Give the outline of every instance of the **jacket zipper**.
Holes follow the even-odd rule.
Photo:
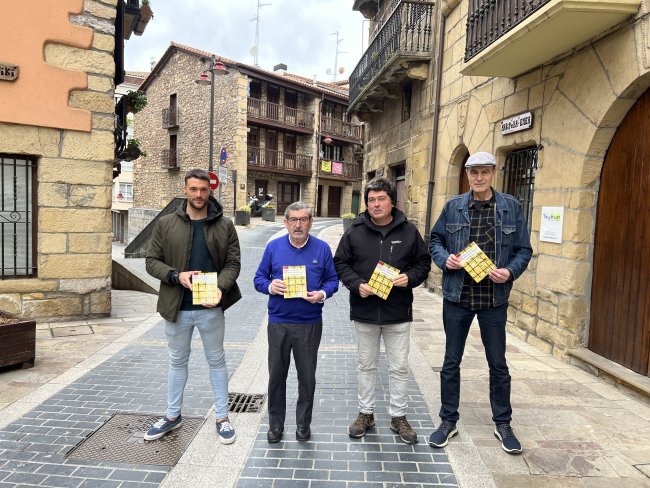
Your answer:
[[[379,299],[377,307],[378,319],[378,324],[381,325],[381,299]],[[383,239],[380,239],[380,248],[379,261],[382,261],[383,241]]]

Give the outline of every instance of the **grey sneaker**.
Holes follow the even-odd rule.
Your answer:
[[[359,413],[357,418],[349,427],[349,436],[355,438],[359,438],[364,436],[367,430],[375,425],[374,416],[373,414],[369,414]]]
[[[451,421],[443,420],[436,431],[431,434],[428,442],[431,447],[441,448],[447,445],[450,438],[457,434],[456,423]]]
[[[399,434],[400,438],[404,443],[409,444],[414,444],[418,442],[417,434],[412,428],[404,415],[400,417],[395,417],[391,418],[390,429]]]
[[[501,442],[502,448],[505,451],[510,454],[520,454],[522,451],[522,447],[514,432],[513,428],[508,424],[500,424],[496,426],[494,434]]]

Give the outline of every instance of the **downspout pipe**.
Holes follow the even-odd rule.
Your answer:
[[[447,9],[443,8],[440,12],[440,23],[438,41],[437,63],[436,70],[436,82],[434,100],[435,105],[430,158],[430,168],[428,186],[424,239],[428,246],[430,234],[432,213],[432,204],[435,187],[435,176],[437,157],[437,152],[438,134],[440,110],[440,97],[442,81],[443,51],[445,35],[446,17],[448,6]]]

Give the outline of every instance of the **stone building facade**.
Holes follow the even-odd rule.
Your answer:
[[[247,204],[251,195],[273,194],[276,213],[281,214],[288,203],[301,199],[316,208],[319,200],[317,189],[321,188],[321,194],[339,194],[329,190],[329,186],[340,186],[339,205],[322,207],[321,215],[339,214],[350,209],[353,189],[359,190],[359,172],[351,147],[362,143],[361,125],[344,121],[347,104],[347,91],[337,85],[323,84],[287,73],[284,69],[270,72],[231,60],[214,56],[215,61],[224,64],[226,75],[215,75],[214,98],[213,173],[224,176],[214,194],[222,204],[227,215],[232,216],[237,208]],[[196,82],[204,72],[209,80],[213,54],[173,42],[143,83],[141,89],[147,93],[148,106],[136,116],[135,135],[148,153],[134,162],[134,205],[139,208],[162,209],[175,197],[182,196],[183,176],[190,168],[209,168],[210,87]],[[340,146],[341,167],[354,166],[351,171],[334,174],[320,171],[320,153],[328,143]],[[337,107],[334,118],[320,115],[326,106]],[[335,121],[327,126],[329,132],[321,130],[322,119]],[[225,161],[221,160],[222,147],[227,155]],[[171,124],[168,118],[170,113],[176,114]]]
[[[650,321],[647,277],[650,272],[645,241],[649,229],[648,170],[643,164],[650,63],[650,50],[645,42],[649,28],[646,1],[605,2],[599,9],[586,4],[578,8],[561,1],[535,1],[520,12],[517,22],[510,29],[475,32],[490,18],[499,19],[499,11],[482,18],[482,10],[470,11],[476,2],[454,0],[441,3],[431,9],[432,42],[425,80],[418,80],[404,71],[392,75],[391,83],[371,83],[355,98],[351,95],[351,111],[368,120],[365,171],[391,173],[393,165],[405,160],[408,198],[413,199],[404,209],[424,233],[430,230],[446,200],[463,190],[463,164],[469,154],[482,150],[496,154],[498,163],[496,190],[511,192],[520,199],[527,217],[534,253],[528,270],[515,283],[510,302],[508,330],[526,341],[565,360],[571,360],[610,373],[619,365],[647,377],[650,360]],[[407,103],[398,96],[405,83],[411,84],[410,117],[398,116]],[[561,219],[561,238],[551,237],[544,219]],[[356,0],[354,8],[377,15],[377,2]],[[429,287],[440,291],[441,272],[433,266]],[[379,107],[376,92],[394,94]],[[352,75],[351,94],[363,80]],[[392,2],[400,7],[423,2]],[[623,255],[638,257],[633,266]],[[485,1],[484,11],[493,8]],[[479,40],[495,36],[488,43]]]
[[[115,53],[122,50],[124,41],[134,30],[140,18],[140,7],[126,6],[122,0],[68,0],[44,4],[37,0],[27,0],[3,13],[3,27],[0,37],[3,63],[17,67],[17,76],[12,80],[4,78],[0,83],[0,159],[3,197],[0,219],[2,234],[2,267],[0,275],[0,310],[26,317],[49,320],[109,315],[111,307],[111,193],[115,121],[114,89],[116,81],[121,82],[122,65],[116,66]]]

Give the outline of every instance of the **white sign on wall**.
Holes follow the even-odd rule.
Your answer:
[[[533,116],[532,112],[527,112],[502,120],[501,123],[501,130],[502,134],[507,134],[516,132],[531,128],[533,124]]]
[[[563,216],[564,207],[542,207],[540,231],[540,241],[556,243],[562,243]]]

